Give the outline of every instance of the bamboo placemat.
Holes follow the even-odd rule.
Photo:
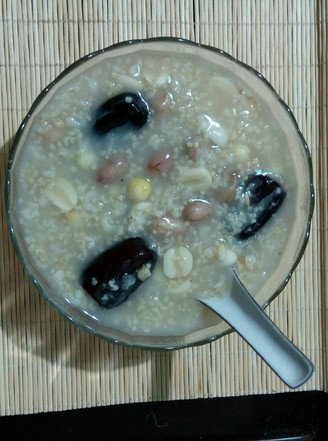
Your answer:
[[[37,94],[66,66],[83,55],[122,40],[160,36],[177,36],[219,47],[261,71],[292,109],[312,152],[317,200],[310,239],[305,255],[284,292],[270,305],[267,312],[282,330],[309,356],[316,366],[316,374],[300,390],[327,389],[327,172],[327,2],[307,0],[157,0],[88,1],[78,0],[34,0],[28,1],[2,0],[0,11],[0,97],[2,112],[0,123],[1,246],[0,253],[1,303],[0,308],[0,414],[17,414],[156,400],[186,399],[281,392],[289,390],[241,340],[234,332],[212,344],[170,353],[156,353],[132,350],[109,344],[73,327],[49,306],[27,280],[15,255],[7,233],[3,193],[8,154],[13,135]]]

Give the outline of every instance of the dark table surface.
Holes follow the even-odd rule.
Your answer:
[[[111,440],[119,441],[152,440],[177,440],[181,441],[210,440],[319,440],[328,438],[328,393],[313,391],[225,398],[201,399],[107,406],[87,409],[28,415],[0,417],[0,441],[42,440],[57,441],[88,441]]]

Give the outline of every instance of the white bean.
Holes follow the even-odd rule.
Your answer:
[[[176,279],[185,277],[191,272],[193,265],[193,257],[189,249],[183,246],[174,247],[167,250],[164,255],[163,262],[163,269],[165,276],[171,279]]]
[[[67,212],[74,208],[77,202],[78,198],[76,191],[72,184],[65,178],[61,177],[56,177],[50,181],[44,189],[44,193],[45,195],[51,203],[59,208],[64,212]]]
[[[202,167],[194,167],[183,170],[179,178],[180,183],[191,187],[195,190],[206,190],[211,187],[212,183],[212,178],[210,172],[206,168]]]
[[[219,123],[215,121],[210,117],[208,115],[202,114],[200,118],[201,126],[201,128],[203,132],[212,142],[220,147],[222,147],[226,145],[228,138],[226,132],[222,126]]]
[[[232,249],[228,248],[223,244],[220,244],[218,248],[218,258],[222,266],[231,266],[235,264],[237,260],[237,255]]]

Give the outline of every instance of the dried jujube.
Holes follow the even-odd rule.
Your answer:
[[[128,238],[106,250],[99,255],[90,263],[86,267],[83,271],[81,277],[81,283],[84,290],[88,293],[102,306],[106,308],[113,308],[123,303],[146,279],[150,277],[157,260],[157,255],[153,250],[149,249],[142,238],[138,237],[134,238]]]
[[[267,175],[257,174],[249,177],[245,183],[244,188],[244,194],[248,197],[249,203],[249,209],[251,213],[255,214],[255,221],[249,223],[235,236],[240,240],[245,240],[254,235],[260,230],[280,207],[286,195],[286,193],[279,183]]]
[[[281,188],[280,184],[273,179],[267,175],[257,174],[249,177],[245,183],[245,192],[247,193],[251,205],[256,204],[260,202],[269,195],[274,192],[281,193]]]
[[[124,125],[130,123],[139,128],[143,126],[147,122],[150,112],[148,104],[139,92],[124,92],[109,99],[98,108],[96,112],[96,120],[94,126],[95,132],[104,134],[114,129]]]

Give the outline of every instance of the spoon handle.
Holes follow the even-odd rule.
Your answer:
[[[217,313],[233,328],[240,334],[243,339],[247,342],[290,388],[296,388],[300,386],[310,378],[314,371],[314,367],[311,361],[290,341],[264,312],[245,288],[240,281],[235,272],[234,274],[231,295],[213,299],[200,299],[201,303],[205,304]]]

